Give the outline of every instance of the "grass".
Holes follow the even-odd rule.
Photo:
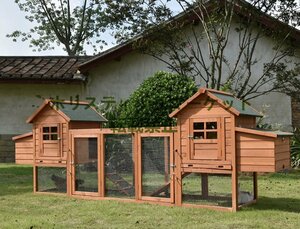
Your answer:
[[[259,202],[236,213],[221,212],[203,209],[188,208],[180,207],[170,207],[146,204],[126,203],[115,201],[103,200],[105,201],[84,200],[63,196],[44,195],[32,194],[32,168],[28,166],[18,166],[11,164],[0,164],[0,228],[118,228],[299,228],[300,198],[299,189],[300,191],[300,171],[294,171],[288,174],[271,174],[259,176]]]

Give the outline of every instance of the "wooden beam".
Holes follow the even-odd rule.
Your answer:
[[[253,188],[254,200],[258,200],[258,187],[257,176],[257,172],[253,172]]]
[[[201,176],[201,184],[202,196],[203,198],[207,198],[209,193],[208,186],[208,174],[206,173],[202,173]]]

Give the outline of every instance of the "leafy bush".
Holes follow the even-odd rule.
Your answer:
[[[178,75],[160,71],[145,80],[135,92],[125,102],[121,103],[118,109],[118,118],[116,126],[123,127],[144,127],[167,126],[174,125],[174,120],[168,117],[169,114],[182,103],[196,92],[197,88],[193,80],[185,76]]]
[[[292,137],[291,144],[291,163],[292,167],[297,168],[295,167],[300,167],[300,130],[298,129],[297,128],[294,132],[294,136]]]

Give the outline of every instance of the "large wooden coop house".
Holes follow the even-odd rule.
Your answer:
[[[33,124],[33,132],[15,137],[16,147],[16,163],[32,163],[34,168],[34,192],[53,192],[66,193],[71,196],[81,196],[100,199],[105,198],[142,202],[152,202],[173,205],[195,206],[225,210],[236,211],[239,207],[257,201],[257,172],[275,172],[290,169],[290,162],[289,141],[290,133],[269,131],[255,129],[257,117],[261,116],[255,109],[239,100],[229,93],[202,88],[173,112],[169,116],[177,119],[177,127],[137,128],[101,128],[101,123],[107,121],[92,108],[85,109],[87,104],[81,103],[76,109],[68,103],[63,103],[64,107],[56,110],[50,100],[46,101],[42,107],[29,118],[28,122]]]

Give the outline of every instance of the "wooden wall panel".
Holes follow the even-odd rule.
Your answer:
[[[248,116],[243,115],[236,117],[236,125],[237,127],[250,128],[255,128],[256,126],[256,117],[252,116]]]
[[[291,169],[290,150],[290,139],[287,137],[280,137],[276,139],[275,144],[275,155],[276,171],[278,171],[286,169]]]
[[[17,140],[15,142],[15,160],[16,164],[33,164],[33,136],[31,135]]]
[[[101,123],[97,122],[87,122],[75,121],[71,121],[69,127],[71,129],[94,129],[101,128]]]
[[[275,147],[274,138],[245,133],[237,133],[236,136],[237,163],[239,171],[250,172],[248,171],[255,172],[273,172],[275,169]]]

